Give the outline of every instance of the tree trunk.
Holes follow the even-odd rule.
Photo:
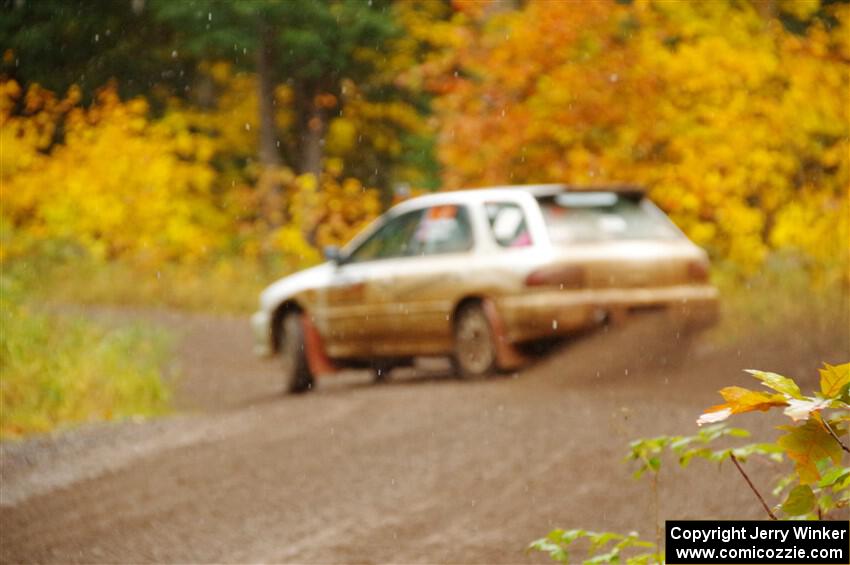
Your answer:
[[[260,34],[261,40],[257,53],[257,60],[259,123],[259,139],[258,156],[262,171],[257,187],[262,193],[262,216],[270,229],[282,224],[283,216],[279,170],[283,164],[278,147],[278,140],[275,121],[274,80],[271,42],[266,24],[261,24]]]
[[[327,126],[327,111],[322,105],[320,86],[313,83],[297,81],[294,86],[294,107],[297,118],[297,128],[296,137],[298,145],[298,174],[313,174],[319,184],[321,182],[322,164],[324,153],[324,142]],[[306,241],[312,245],[316,245],[317,225],[300,226]]]
[[[300,173],[313,173],[318,181],[322,170],[322,163],[324,152],[324,145],[327,122],[326,112],[319,105],[315,95],[306,94],[302,109],[303,113],[302,128],[300,133],[301,143],[301,152]]]

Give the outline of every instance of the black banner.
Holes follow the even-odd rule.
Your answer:
[[[850,564],[850,524],[846,521],[700,521],[666,521],[666,563],[695,565],[702,564]]]

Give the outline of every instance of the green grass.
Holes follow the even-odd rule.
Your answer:
[[[175,261],[156,261],[144,255],[107,259],[97,257],[72,240],[62,239],[35,240],[24,232],[14,230],[0,219],[0,265],[4,273],[26,284],[28,295],[32,298],[55,304],[100,305],[159,307],[211,313],[250,313],[256,310],[259,293],[270,283],[285,275],[308,266],[305,259],[267,251],[255,257],[245,255],[235,242],[233,249],[219,251],[203,259]]]
[[[161,331],[141,325],[107,329],[84,319],[34,311],[21,283],[5,275],[0,280],[0,438],[7,439],[51,430],[68,424],[162,414],[168,410],[169,392],[162,373],[171,354],[171,338]]]
[[[293,270],[284,265],[272,266],[235,257],[218,261],[194,264],[166,264],[155,266],[147,266],[127,261],[98,261],[83,256],[59,261],[35,258],[25,262],[17,261],[10,267],[20,279],[29,281],[32,295],[50,303],[84,305],[88,304],[169,308],[210,313],[228,313],[247,314],[256,310],[259,294],[264,287]]]
[[[777,254],[770,258],[756,275],[742,276],[736,266],[721,263],[715,266],[713,280],[720,290],[722,314],[720,322],[712,333],[718,342],[733,343],[754,335],[776,332],[793,333],[804,333],[811,337],[848,334],[850,326],[850,290],[846,277],[847,265],[837,265],[830,277],[813,278],[794,257]]]
[[[259,293],[272,279],[259,268],[247,262],[235,261],[208,265],[163,265],[154,269],[146,269],[130,264],[116,262],[112,263],[77,265],[62,265],[55,268],[51,276],[52,284],[45,291],[51,300],[62,303],[87,304],[102,304],[164,307],[195,311],[227,313],[249,313],[256,309]]]

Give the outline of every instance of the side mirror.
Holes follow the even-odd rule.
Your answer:
[[[340,248],[338,246],[331,245],[323,247],[323,254],[325,259],[333,263],[340,263],[342,259]]]

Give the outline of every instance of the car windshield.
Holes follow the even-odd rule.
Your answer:
[[[649,239],[675,239],[683,237],[681,233],[663,213],[647,199],[637,194],[623,194],[612,192],[566,192],[557,195],[538,199],[551,238],[554,243],[587,242],[614,240]]]

